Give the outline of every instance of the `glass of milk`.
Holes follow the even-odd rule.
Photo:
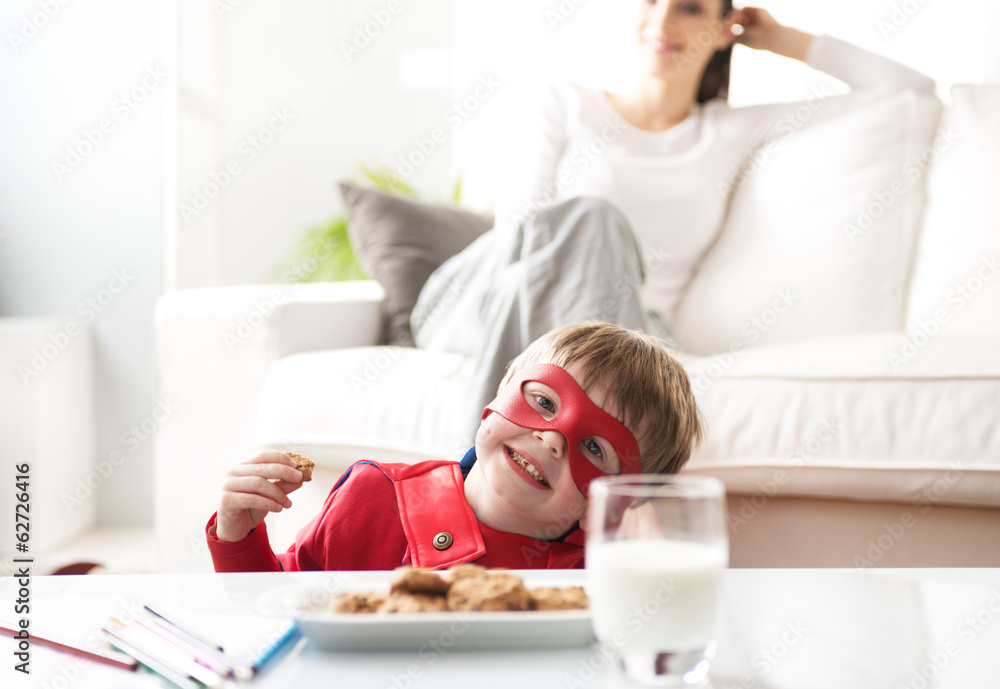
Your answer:
[[[707,476],[634,474],[598,478],[589,485],[586,553],[587,585],[595,634],[599,644],[612,648],[626,677],[646,685],[673,687],[705,686],[715,646],[714,639],[721,577],[729,558],[724,484]]]

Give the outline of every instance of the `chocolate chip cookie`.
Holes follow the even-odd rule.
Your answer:
[[[387,597],[381,594],[369,592],[340,592],[331,598],[331,610],[336,613],[374,613],[383,605]]]
[[[417,570],[407,566],[396,568],[390,587],[390,593],[403,593],[437,595],[444,595],[449,587],[449,582],[443,580],[439,574],[433,571]]]
[[[448,608],[445,596],[416,593],[392,593],[378,609],[378,613],[405,613],[428,612],[446,611]]]
[[[531,609],[540,610],[586,609],[590,603],[583,587],[568,587],[566,588],[543,588],[533,589],[529,591]]]
[[[471,611],[475,610],[488,611],[527,610],[529,603],[529,595],[521,579],[514,575],[498,573],[487,573],[478,577],[466,577],[454,582],[448,591],[447,600],[449,609]]]
[[[315,464],[313,461],[299,454],[290,452],[287,455],[295,461],[297,470],[301,473],[303,482],[311,481],[313,471]]]

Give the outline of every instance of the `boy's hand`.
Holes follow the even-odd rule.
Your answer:
[[[217,515],[216,535],[220,541],[231,542],[242,540],[262,521],[268,512],[278,512],[293,505],[286,495],[302,487],[302,475],[295,467],[295,462],[285,454],[277,451],[266,451],[231,468],[227,473],[222,488],[222,494]]]
[[[767,11],[761,8],[746,7],[735,11],[735,22],[743,28],[743,33],[735,38],[736,42],[756,50],[766,50],[787,57],[804,61],[807,55],[813,35],[782,25]]]

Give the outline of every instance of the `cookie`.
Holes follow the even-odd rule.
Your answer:
[[[444,595],[449,587],[449,582],[444,581],[436,572],[414,569],[408,566],[396,568],[390,587],[390,593],[404,593],[438,595]]]
[[[419,593],[395,593],[390,595],[378,609],[378,613],[408,613],[445,611],[448,609],[445,597],[441,595],[431,595]]]
[[[531,609],[544,610],[586,609],[589,605],[588,597],[582,587],[570,587],[566,588],[543,588],[533,589],[529,591]]]
[[[463,578],[483,576],[487,571],[485,567],[473,564],[460,564],[450,567],[445,573],[445,577],[451,584]]]
[[[507,574],[486,574],[479,577],[466,577],[454,582],[448,591],[447,602],[449,609],[470,611],[475,610],[490,611],[527,610],[529,605],[529,595],[520,578]]]
[[[296,467],[302,475],[302,481],[305,482],[311,481],[313,471],[315,464],[313,461],[296,453],[288,452],[287,455],[295,461]]]
[[[377,611],[386,600],[386,596],[381,594],[368,592],[345,592],[337,593],[331,600],[331,610],[335,613],[373,613]]]
[[[586,609],[590,604],[583,587],[526,589],[520,577],[497,568],[487,569],[475,564],[459,564],[441,573],[404,566],[395,569],[389,595],[356,591],[339,593],[330,600],[333,613],[403,613],[440,612],[449,610],[482,611],[563,610]]]

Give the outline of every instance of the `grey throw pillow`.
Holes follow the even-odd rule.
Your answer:
[[[413,344],[409,320],[421,289],[432,273],[450,257],[460,252],[474,240],[492,227],[494,217],[445,206],[411,200],[341,181],[339,186],[348,217],[348,234],[358,262],[366,273],[381,284],[387,294],[383,308],[385,320],[384,342],[403,345]]]

